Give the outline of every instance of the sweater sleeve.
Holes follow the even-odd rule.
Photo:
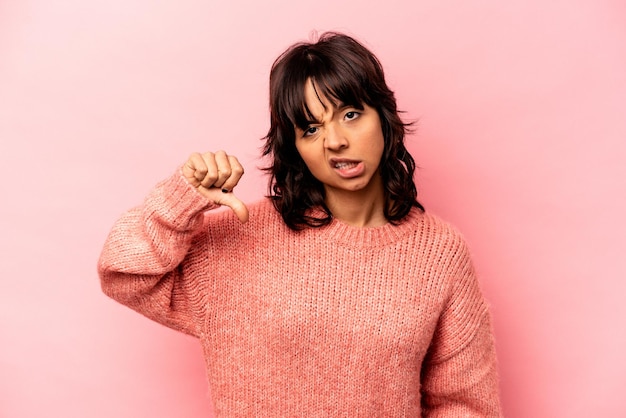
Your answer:
[[[106,241],[98,263],[98,271],[104,293],[123,304],[154,320],[174,329],[199,337],[202,332],[203,314],[202,282],[189,273],[185,266],[195,264],[193,259],[199,257],[200,251],[191,251],[194,239],[203,221],[203,212],[214,206],[188,184],[179,172],[178,173],[161,183],[151,192],[142,205],[127,212],[115,223]]]
[[[422,407],[424,417],[501,417],[501,412],[496,365],[496,356],[490,314],[486,303],[482,294],[465,244],[461,241],[454,267],[450,296],[440,318],[428,353],[422,367]]]

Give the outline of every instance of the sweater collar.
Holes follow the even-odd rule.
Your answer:
[[[390,223],[381,226],[371,227],[360,227],[351,225],[335,218],[326,226],[319,228],[312,228],[313,231],[317,230],[321,234],[326,234],[330,240],[336,241],[338,245],[356,248],[363,248],[382,247],[398,241],[408,234],[415,231],[422,215],[420,211],[414,207],[410,212],[400,223],[395,225]]]

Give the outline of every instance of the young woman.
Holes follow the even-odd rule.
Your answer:
[[[413,180],[414,162],[403,144],[407,126],[399,119],[394,96],[385,83],[382,67],[374,55],[355,40],[342,34],[326,33],[315,43],[294,44],[273,63],[270,79],[271,125],[263,152],[271,158],[269,197],[247,207],[233,192],[244,171],[237,158],[224,152],[193,154],[174,175],[157,186],[141,206],[126,213],[113,227],[98,264],[104,293],[152,319],[200,339],[204,352],[216,417],[319,417],[338,416],[361,417],[480,417],[500,415],[495,353],[489,312],[478,285],[466,245],[457,230],[422,209]],[[231,211],[211,211],[218,206],[228,206]]]

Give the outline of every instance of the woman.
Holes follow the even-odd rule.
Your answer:
[[[458,231],[425,211],[417,201],[413,178],[414,162],[403,144],[407,126],[399,119],[394,96],[385,83],[382,67],[373,54],[349,36],[327,32],[316,42],[293,45],[273,63],[270,79],[271,125],[263,152],[271,158],[269,197],[248,207],[232,193],[244,172],[237,158],[224,152],[192,154],[181,170],[155,188],[142,205],[125,214],[114,226],[98,262],[104,293],[157,321],[198,338],[203,347],[215,412],[217,417],[290,416],[410,417],[423,416],[500,416],[495,357],[489,311],[479,288],[466,247]],[[218,206],[228,206],[232,211],[211,211]]]

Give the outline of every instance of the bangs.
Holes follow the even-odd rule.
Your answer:
[[[371,105],[372,101],[367,89],[367,78],[364,74],[360,74],[356,65],[352,66],[347,60],[313,54],[304,54],[296,65],[292,64],[293,71],[283,82],[283,90],[284,100],[279,101],[283,105],[278,109],[280,114],[294,127],[304,130],[313,122],[317,122],[315,117],[310,110],[306,102],[305,93],[305,86],[309,79],[312,81],[314,89],[322,106],[326,107],[321,99],[326,99],[336,108],[344,106],[350,106],[362,110],[364,104]]]

